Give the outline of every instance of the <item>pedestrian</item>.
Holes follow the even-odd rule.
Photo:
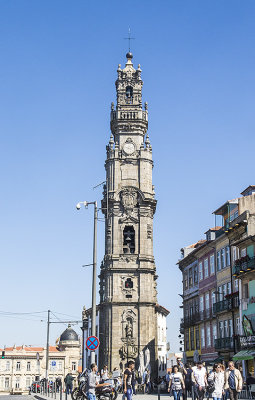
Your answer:
[[[74,377],[70,374],[72,373],[68,373],[65,378],[64,380],[66,387],[66,391],[67,395],[71,394],[72,390]]]
[[[178,371],[180,370],[179,369],[178,365],[176,365],[173,367],[173,371],[170,377],[169,385],[168,386],[168,393],[171,390],[174,397],[174,400],[180,400],[180,395],[181,397],[182,390],[185,390],[185,385],[182,373]]]
[[[124,372],[124,393],[127,398],[127,400],[132,400],[132,372],[134,369],[135,365],[134,361],[130,360],[128,363],[126,370]]]
[[[233,361],[228,362],[228,368],[225,373],[225,384],[224,388],[229,391],[230,400],[237,400],[238,398],[238,393],[240,393],[242,389],[243,383],[242,375],[238,369],[236,369]]]
[[[208,383],[207,391],[211,396],[214,400],[221,400],[223,396],[224,392],[224,373],[221,368],[221,364],[218,363],[214,364],[213,369],[209,374],[207,379]]]
[[[133,394],[136,395],[136,384],[137,380],[136,379],[136,373],[135,368],[132,372],[132,382],[131,380]]]
[[[171,372],[169,370],[165,376],[165,379],[167,387],[167,389],[169,385]]]
[[[188,398],[188,394],[191,393],[192,393],[193,375],[193,371],[191,367],[191,364],[187,363],[185,366],[186,373],[184,377],[185,389],[184,391],[183,389],[183,400],[185,400]]]
[[[56,392],[59,393],[60,388],[62,384],[61,378],[59,377],[57,377],[56,380]]]
[[[149,369],[147,369],[147,373],[145,377],[145,393],[149,394],[151,391],[151,378]]]
[[[107,367],[107,365],[104,365],[103,369],[101,371],[101,379],[104,381],[108,379],[109,379],[108,365]]]
[[[193,371],[193,375],[194,383],[195,384],[194,389],[195,395],[198,400],[203,400],[205,393],[205,389],[207,385],[206,369],[203,367],[203,363],[201,361],[197,363],[197,369],[196,367]]]

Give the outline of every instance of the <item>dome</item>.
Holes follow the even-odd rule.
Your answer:
[[[133,54],[130,52],[129,51],[126,55],[127,60],[128,59],[132,59],[133,58]]]
[[[68,328],[61,334],[60,338],[60,342],[65,341],[78,341],[79,339],[77,333],[70,327],[72,326],[68,326]]]

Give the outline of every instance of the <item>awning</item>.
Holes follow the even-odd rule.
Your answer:
[[[243,350],[239,352],[233,356],[233,360],[253,360],[255,356],[255,349],[253,350]]]

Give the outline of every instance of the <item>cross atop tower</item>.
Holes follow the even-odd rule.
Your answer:
[[[123,39],[130,41],[129,42],[129,53],[130,51],[130,42],[131,40],[135,40],[135,38],[131,37],[131,30],[129,26],[128,37]]]

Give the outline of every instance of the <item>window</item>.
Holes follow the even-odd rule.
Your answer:
[[[203,327],[201,329],[201,347],[204,348],[205,346],[205,331]]]
[[[219,301],[221,301],[223,300],[223,295],[222,286],[219,286],[218,289],[218,293],[219,299],[218,297]]]
[[[127,254],[131,254],[135,253],[135,231],[133,226],[126,226],[123,231],[123,253]]]
[[[201,261],[199,264],[199,279],[200,281],[203,280],[203,265]]]
[[[16,377],[16,381],[15,386],[16,389],[20,388],[20,377]]]
[[[31,384],[31,378],[30,377],[26,377],[26,386],[28,389]]]
[[[204,311],[204,297],[202,296],[200,296],[200,311]]]
[[[217,254],[217,270],[220,271],[221,269],[221,260],[220,251],[218,251]]]
[[[191,348],[191,350],[195,350],[194,334],[194,329],[195,328],[191,327],[190,334]]]
[[[58,370],[62,370],[63,367],[62,362],[63,361],[59,361],[58,364]]]
[[[189,270],[189,287],[192,287],[193,285],[193,270],[191,267]]]
[[[231,292],[231,282],[228,282],[227,285],[227,294],[231,294],[232,290]]]
[[[237,317],[236,320],[236,334],[239,335],[241,334],[241,328],[240,321],[240,317]]]
[[[184,273],[184,289],[188,289],[188,277],[187,273]]]
[[[229,321],[228,319],[228,327],[229,337],[231,337],[232,339],[233,333],[233,322],[231,318]]]
[[[229,266],[230,266],[230,249],[228,245],[226,248],[226,265]]]
[[[28,361],[27,364],[27,371],[30,371],[31,369],[31,362]]]
[[[216,340],[217,338],[217,325],[215,324],[214,323],[212,327],[213,335],[213,339]]]
[[[186,351],[189,350],[189,331],[187,331],[189,330],[185,331],[185,349]]]
[[[224,320],[224,336],[225,338],[229,337],[229,327],[228,320]]]
[[[5,389],[9,389],[10,381],[11,380],[7,377],[6,379],[5,377]]]
[[[220,321],[219,324],[219,330],[220,338],[224,338],[224,321]]]
[[[18,361],[16,364],[16,370],[19,371],[20,371],[21,365],[20,361],[19,363]]]
[[[76,362],[72,362],[72,371],[76,371]]]
[[[211,325],[207,326],[206,331],[206,337],[207,347],[210,347],[211,345],[211,331],[210,326]]]
[[[215,272],[215,258],[213,253],[210,257],[210,273],[212,276]]]
[[[236,279],[234,281],[234,292],[240,291],[239,290],[239,281],[240,280]]]
[[[205,298],[205,308],[208,310],[210,307],[209,293],[206,293]]]
[[[194,283],[197,284],[198,282],[198,269],[197,265],[195,265],[194,270]]]
[[[6,361],[6,371],[9,371],[10,369],[10,361]]]
[[[233,247],[233,262],[234,262],[238,259],[237,248],[235,247]]]
[[[195,332],[196,345],[196,349],[199,350],[200,348],[199,332],[199,327],[197,326],[196,325]]]
[[[206,279],[209,275],[208,266],[208,259],[207,257],[204,261],[204,276]]]
[[[224,269],[226,265],[225,260],[225,248],[222,248],[221,251],[221,268]]]
[[[244,299],[248,299],[249,297],[249,288],[248,283],[244,283],[246,284],[243,284],[243,297]]]
[[[245,247],[244,249],[241,250],[241,257],[245,257],[247,255],[247,251]]]
[[[214,290],[211,294],[211,300],[212,308],[213,310],[213,306],[216,302],[216,294]]]
[[[222,285],[222,286],[223,300],[227,294],[227,284],[226,284]]]

